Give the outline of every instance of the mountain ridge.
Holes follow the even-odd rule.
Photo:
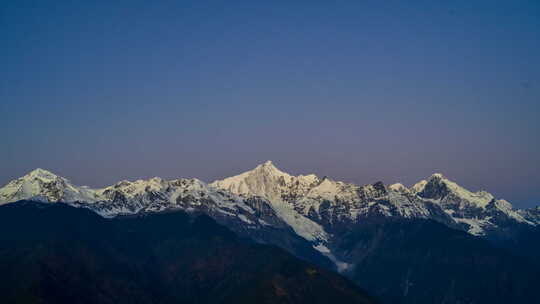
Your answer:
[[[48,204],[26,201],[0,206],[0,226],[3,232],[18,227],[13,232],[0,234],[0,287],[3,303],[258,303],[327,303],[331,300],[350,303],[377,303],[360,288],[340,275],[301,260],[280,248],[258,244],[242,239],[225,227],[204,214],[189,214],[183,211],[148,214],[138,214],[129,218],[105,219],[87,209],[75,208],[64,203]],[[20,224],[30,220],[37,226]]]
[[[482,294],[489,294],[491,303],[499,303],[498,299],[512,300],[524,296],[509,286],[531,292],[530,284],[520,279],[519,273],[523,272],[528,277],[539,269],[540,249],[535,244],[540,234],[540,207],[528,209],[514,209],[511,204],[484,191],[471,192],[438,172],[408,188],[399,183],[388,185],[380,182],[364,185],[357,185],[311,174],[295,176],[281,171],[271,162],[265,162],[251,170],[208,184],[195,178],[183,178],[168,180],[157,177],[132,181],[124,180],[100,189],[74,186],[66,179],[43,169],[35,170],[0,189],[0,198],[4,203],[26,197],[46,204],[59,202],[74,207],[84,208],[110,219],[179,212],[208,216],[241,237],[259,243],[277,246],[302,259],[326,269],[338,271],[361,286],[365,286],[389,303],[432,303],[452,299],[466,303],[482,303]],[[477,279],[489,277],[489,283],[483,283],[481,293],[471,291],[466,283],[469,270],[474,268]],[[499,284],[502,290],[494,292],[489,288],[489,284]],[[438,276],[435,269],[439,269],[446,280],[433,280]],[[379,275],[381,268],[387,269],[388,277]],[[505,269],[504,274],[496,272],[501,266]],[[426,294],[424,287],[432,290]],[[517,257],[515,263],[508,261]]]
[[[181,210],[208,214],[222,224],[229,226],[236,232],[263,242],[276,242],[277,238],[268,231],[277,229],[282,234],[290,234],[292,239],[279,245],[299,255],[305,255],[307,251],[315,250],[334,263],[339,271],[347,271],[352,265],[334,249],[336,233],[359,222],[374,218],[393,218],[433,220],[454,229],[462,230],[477,236],[506,236],[507,230],[520,225],[537,226],[540,222],[540,208],[524,210],[515,208],[507,201],[495,199],[493,195],[485,191],[472,192],[460,186],[440,173],[436,173],[408,188],[401,184],[386,185],[381,182],[361,186],[311,174],[294,176],[280,170],[269,160],[252,169],[208,184],[196,178],[183,178],[167,180],[157,177],[132,181],[124,180],[100,189],[93,189],[72,185],[69,180],[44,169],[36,169],[0,188],[0,204],[25,199],[47,202],[64,202],[73,206],[87,208],[105,217],[111,217],[135,214],[143,212],[159,212],[169,210]],[[306,244],[310,244],[311,249],[306,249]],[[310,256],[317,256],[311,251]]]
[[[211,196],[222,196],[214,200],[233,202],[235,206],[246,207],[240,202],[246,198],[260,198],[266,200],[281,217],[301,236],[310,241],[325,241],[328,237],[318,224],[301,219],[321,212],[321,205],[326,202],[334,202],[333,207],[363,201],[368,203],[349,206],[348,214],[340,214],[353,220],[363,213],[376,213],[386,216],[429,218],[435,217],[429,209],[440,207],[451,219],[440,213],[436,219],[440,222],[454,221],[456,225],[474,235],[485,235],[487,230],[493,230],[497,223],[490,222],[492,214],[499,213],[513,221],[530,225],[539,225],[540,219],[537,215],[540,207],[527,209],[515,209],[507,200],[495,199],[493,195],[485,191],[472,192],[450,180],[440,173],[436,173],[408,188],[398,182],[387,186],[380,182],[361,186],[351,183],[337,181],[325,176],[321,178],[313,174],[294,176],[279,170],[272,161],[266,161],[253,169],[236,175],[209,183],[193,178],[181,178],[168,181],[157,177],[132,181],[124,180],[103,188],[94,189],[84,186],[75,186],[67,179],[44,169],[38,168],[0,188],[0,204],[26,199],[48,202],[62,201],[88,207],[93,204],[104,207],[97,212],[104,216],[115,216],[119,214],[131,214],[143,211],[158,211],[171,208],[183,208],[174,202],[188,197],[201,200],[200,193],[207,193]],[[140,203],[128,203],[135,198],[164,202],[158,205],[147,202],[146,206]],[[387,197],[390,204],[373,204],[369,202],[381,197]],[[172,187],[181,187],[183,195],[179,193],[163,196]],[[127,204],[117,209],[105,203],[121,201]]]

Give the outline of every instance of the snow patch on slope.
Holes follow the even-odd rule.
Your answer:
[[[279,218],[280,218],[285,222],[299,235],[305,239],[309,241],[328,241],[329,236],[321,225],[318,224],[304,216],[295,211],[292,206],[282,201],[270,201],[271,206]]]
[[[480,236],[485,235],[485,232],[484,227],[491,225],[488,219],[468,218],[455,218],[456,222],[460,223],[464,223],[468,225],[469,227],[468,231],[467,232],[471,234],[476,236]]]
[[[351,265],[351,264],[346,263],[339,260],[338,260],[326,246],[322,244],[317,244],[319,245],[313,245],[314,250],[315,249],[327,257],[336,265],[338,272],[342,273],[349,269]]]

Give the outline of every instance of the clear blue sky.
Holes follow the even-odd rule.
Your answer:
[[[238,173],[270,158],[281,169],[295,174],[314,173],[361,184],[383,181],[411,184],[437,171],[473,190],[486,189],[522,208],[540,203],[540,1],[156,1],[31,1],[7,1],[0,6],[0,127],[1,133],[0,180],[2,184],[38,166],[70,178],[74,183],[103,186],[119,180],[152,177],[198,177],[207,181]]]

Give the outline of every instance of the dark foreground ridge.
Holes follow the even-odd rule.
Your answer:
[[[384,219],[364,222],[340,231],[340,238],[337,247],[347,254],[347,259],[355,261],[356,266],[346,275],[360,286],[386,303],[469,303],[501,304],[508,303],[540,303],[540,295],[538,288],[540,281],[540,268],[530,259],[518,255],[483,239],[458,230],[451,229],[437,222],[426,220],[394,220]],[[537,244],[538,236],[523,236],[523,243]]]
[[[47,204],[22,201],[0,207],[0,291],[3,303],[109,303],[113,304],[130,303],[375,303],[369,296],[342,276],[301,261],[283,250],[272,246],[254,244],[237,238],[235,234],[206,215],[193,216],[180,212],[149,214],[121,219],[105,219],[86,209],[76,208],[63,204]]]

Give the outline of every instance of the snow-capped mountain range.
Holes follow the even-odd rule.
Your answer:
[[[101,189],[92,189],[71,184],[69,180],[42,169],[37,169],[20,178],[12,181],[0,189],[0,205],[25,199],[46,202],[62,202],[78,207],[88,208],[105,217],[150,212],[177,210],[206,213],[222,223],[259,241],[274,243],[283,247],[292,246],[293,241],[280,243],[279,238],[268,234],[285,233],[294,234],[335,263],[339,270],[346,270],[349,264],[341,260],[340,255],[332,245],[338,231],[360,222],[375,219],[430,219],[477,236],[485,236],[513,225],[526,225],[535,226],[540,224],[540,208],[525,210],[514,209],[511,204],[484,191],[472,192],[447,179],[441,174],[435,174],[409,188],[401,184],[385,185],[381,182],[362,186],[333,180],[326,177],[321,178],[313,174],[294,176],[278,170],[270,160],[248,172],[207,184],[197,179],[164,180],[156,177],[147,180],[123,181]],[[294,251],[303,245],[295,239],[294,249],[286,248]]]

